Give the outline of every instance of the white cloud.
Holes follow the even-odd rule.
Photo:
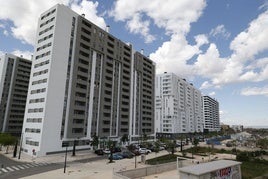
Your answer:
[[[4,30],[3,33],[6,37],[7,36],[9,35],[9,32],[6,30]]]
[[[25,0],[0,0],[1,7],[0,16],[0,20],[4,21],[9,19],[15,26],[10,27],[13,36],[18,39],[25,43],[29,44],[34,45],[38,19],[41,13],[47,10],[58,3],[72,6],[73,9],[78,13],[82,12],[86,14],[86,18],[90,19],[91,21],[104,28],[105,28],[105,24],[103,18],[97,17],[97,9],[98,3],[93,3],[86,0],[82,0],[81,2],[77,0],[37,0],[33,1]]]
[[[85,18],[89,20],[97,25],[103,29],[107,28],[106,27],[106,24],[103,18],[99,16],[98,15],[97,9],[98,5],[98,2],[93,3],[92,1],[82,0],[81,2],[77,0],[75,0],[71,2],[71,9],[75,11],[76,13],[81,14],[85,14]]]
[[[212,92],[211,93],[210,91],[209,96],[215,96],[216,94],[216,92],[214,91]]]
[[[157,0],[152,1],[146,0],[137,0],[133,1],[125,0],[117,0],[114,5],[113,9],[109,14],[114,17],[118,21],[123,21],[127,22],[127,28],[131,31],[130,25],[133,23],[129,23],[133,21],[139,24],[145,24],[147,29],[146,21],[151,20],[157,27],[165,29],[167,34],[187,34],[190,29],[190,23],[195,22],[201,15],[203,10],[207,3],[203,0],[197,0],[193,3],[187,0],[173,1],[175,0],[165,0],[167,1]],[[136,28],[135,32],[141,31],[140,33],[146,40],[146,36],[144,34],[144,27],[140,26]],[[147,36],[150,32],[146,30]]]
[[[261,52],[268,49],[268,44],[266,39],[268,39],[268,34],[266,33],[268,30],[268,20],[267,22],[268,16],[268,11],[265,11],[265,12],[259,15],[258,18],[252,21],[247,29],[236,36],[236,38],[232,41],[230,45],[230,49],[234,52],[232,56],[233,61],[243,62],[247,61],[252,60],[254,56]]]
[[[219,74],[224,72],[226,64],[226,59],[221,59],[220,56],[219,52],[215,44],[211,43],[209,47],[206,52],[207,53],[201,54],[198,56],[194,65],[195,70],[196,74],[198,74],[204,77],[209,78],[217,78]]]
[[[12,54],[20,57],[21,56],[26,59],[27,59],[31,60],[32,58],[33,53],[29,51],[14,50],[14,51],[10,53]]]
[[[263,95],[268,97],[268,86],[266,86],[262,88],[256,87],[249,87],[242,89],[240,94],[244,96],[250,96]]]
[[[222,86],[226,84],[238,82],[260,82],[268,79],[268,62],[267,58],[257,59],[254,57],[268,49],[268,44],[266,39],[268,39],[268,34],[266,33],[268,30],[268,11],[266,11],[261,14],[254,20],[250,22],[248,28],[243,31],[236,36],[230,44],[230,48],[233,52],[230,57],[221,58],[216,47],[210,47],[205,54],[201,54],[199,55],[195,64],[195,71],[200,75],[208,79],[208,81],[202,85],[202,88],[217,87]]]
[[[205,44],[208,44],[209,42],[207,36],[203,34],[200,34],[194,37],[196,42],[196,45],[198,48]]]
[[[196,45],[189,45],[186,39],[183,35],[176,34],[171,36],[171,40],[163,43],[161,47],[158,48],[156,52],[150,54],[150,58],[154,60],[156,62],[157,68],[157,73],[162,73],[166,71],[175,73],[182,77],[185,77],[193,75],[193,70],[194,70],[192,65],[188,65],[187,62],[189,60],[195,55],[200,53],[199,47]]]
[[[231,35],[230,32],[229,32],[226,30],[224,25],[222,24],[220,25],[219,25],[211,30],[209,34],[214,37],[221,37],[225,39],[228,39],[230,36]]]
[[[136,34],[140,34],[145,38],[145,42],[148,43],[150,43],[155,40],[155,37],[153,35],[149,34],[149,28],[150,24],[149,20],[143,21],[142,22],[140,14],[134,14],[132,19],[129,21],[128,21],[126,25],[127,29],[129,29],[130,32]]]

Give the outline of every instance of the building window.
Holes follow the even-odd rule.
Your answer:
[[[32,99],[28,102],[31,103],[40,103],[45,101],[45,98],[38,98],[36,99]]]
[[[27,118],[27,120],[26,121],[30,123],[41,123],[42,122],[42,118]]]
[[[48,69],[47,69],[33,73],[33,76],[36,76],[48,73]]]
[[[49,60],[46,60],[46,61],[38,63],[34,65],[34,68],[37,68],[44,65],[49,64]]]
[[[36,113],[43,112],[43,108],[31,108],[33,109],[28,109],[28,113]]]
[[[33,81],[32,84],[33,85],[45,83],[47,82],[47,79],[40,79],[42,80]]]
[[[48,20],[41,24],[40,23],[40,28],[49,23],[53,21],[54,21],[55,17],[52,17],[52,18]]]
[[[26,140],[26,144],[28,145],[35,146],[39,146],[39,142],[34,141]]]
[[[30,128],[26,128],[25,131],[27,133],[40,133],[42,131],[40,129]]]
[[[46,91],[46,88],[43,88],[41,89],[32,90],[31,93],[31,94],[42,93]]]

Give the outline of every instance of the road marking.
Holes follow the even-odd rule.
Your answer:
[[[25,164],[23,165],[22,166],[26,168],[31,168]]]
[[[5,168],[11,171],[13,171],[15,170],[9,167],[7,167]]]
[[[18,165],[16,166],[21,169],[26,169],[22,166]]]
[[[21,170],[15,166],[11,166],[12,168],[16,170]]]
[[[34,167],[32,164],[26,164],[29,168]]]
[[[6,173],[7,172],[9,171],[4,168],[1,168],[2,171]]]
[[[31,163],[31,165],[35,167],[39,165],[35,163]]]

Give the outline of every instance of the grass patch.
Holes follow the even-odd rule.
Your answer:
[[[151,159],[147,160],[146,159],[146,163],[152,165],[154,165],[166,163],[173,162],[177,161],[177,157],[181,157],[178,155],[173,154],[169,154],[161,156]]]
[[[268,161],[260,160],[256,160],[254,161],[248,161],[242,162],[241,167],[242,178],[245,179],[250,179],[267,174],[268,174]]]

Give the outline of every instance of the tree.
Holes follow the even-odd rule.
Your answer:
[[[94,151],[96,149],[99,144],[99,140],[98,135],[97,137],[95,133],[93,136],[93,141],[92,139],[91,146],[92,144]]]
[[[170,140],[167,142],[167,150],[169,153],[170,151],[172,155],[175,153],[176,143],[175,139],[174,141]]]
[[[160,143],[161,142],[157,141],[155,142],[154,143],[154,147],[155,145],[154,152],[157,154],[160,150]]]
[[[257,146],[261,148],[262,149],[268,149],[268,139],[266,138],[262,138],[264,139],[259,139],[257,142]]]
[[[144,132],[142,136],[142,145],[147,148],[148,146],[147,140],[148,142],[148,137],[146,133]]]
[[[6,146],[6,153],[7,155],[8,151],[10,145],[14,145],[16,143],[17,139],[17,138],[11,135],[6,133],[2,133],[1,135],[0,133],[0,143],[1,145]]]
[[[198,138],[194,138],[193,143],[193,144],[196,148],[199,143],[199,139]]]
[[[115,146],[115,142],[116,141],[108,140],[107,144],[110,151],[109,162],[110,163],[114,162],[113,161],[113,150]]]
[[[124,134],[121,138],[121,142],[123,142],[124,143],[129,141],[128,135],[126,134]]]

